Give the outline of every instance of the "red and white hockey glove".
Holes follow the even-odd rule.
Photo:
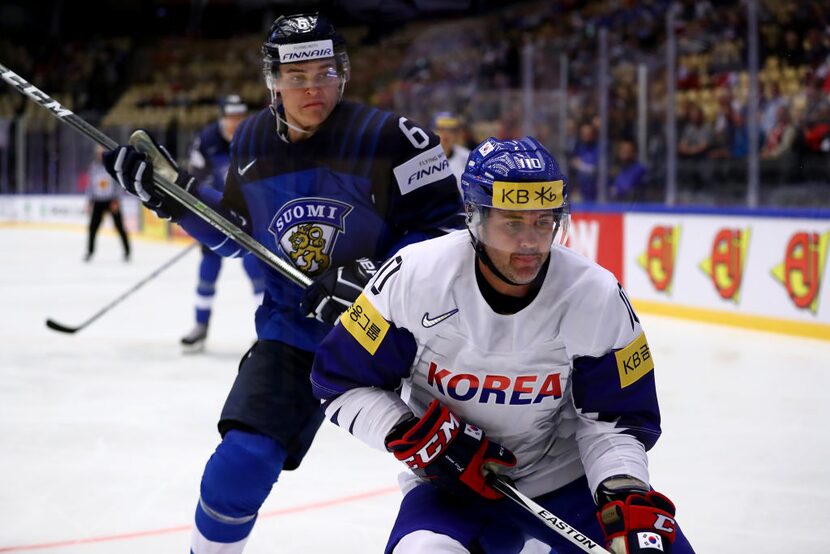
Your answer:
[[[485,468],[491,472],[496,466],[511,467],[516,464],[516,458],[511,451],[489,440],[481,429],[463,421],[437,400],[433,400],[424,415],[419,419],[413,417],[396,426],[386,438],[387,449],[393,453],[398,460],[402,461],[417,475],[450,492],[463,493],[472,491],[488,499],[498,499],[503,496],[485,482]]]
[[[609,478],[601,484],[597,493],[598,501],[602,504],[597,515],[605,535],[607,548],[614,554],[655,554],[659,552],[670,554],[676,537],[675,506],[664,494],[648,490],[647,485],[636,479],[625,476]],[[626,481],[643,486],[625,488],[607,487],[606,484],[615,482],[621,483]]]

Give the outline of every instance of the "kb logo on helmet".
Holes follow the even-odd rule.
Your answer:
[[[493,185],[493,207],[510,210],[552,209],[561,207],[563,203],[563,191],[564,183],[561,179],[556,181],[534,182],[513,182],[495,181]]]

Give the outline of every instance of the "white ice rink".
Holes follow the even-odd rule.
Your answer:
[[[182,249],[182,245],[135,241],[133,261],[125,265],[115,236],[102,234],[94,262],[82,263],[85,235],[79,231],[0,225],[0,552],[89,553],[186,553],[202,467],[219,439],[214,425],[240,356],[253,340],[253,297],[238,260],[224,262],[206,354],[183,357],[177,341],[191,327],[198,252],[192,253],[77,335],[62,335],[44,327],[47,316],[71,326],[80,323]],[[679,521],[699,554],[830,552],[826,526],[830,501],[830,343],[667,319],[640,313],[656,362],[664,435],[650,454],[653,485],[676,501]],[[381,552],[399,503],[395,478],[401,466],[388,455],[371,450],[330,424],[325,423],[300,471],[284,473],[262,511],[246,553]]]

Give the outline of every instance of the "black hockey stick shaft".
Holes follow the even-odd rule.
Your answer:
[[[295,267],[274,253],[214,210],[158,172],[154,171],[153,180],[158,187],[189,210],[252,253],[272,268],[299,286],[306,287],[311,284],[311,280]],[[69,110],[5,66],[0,63],[0,77],[20,92],[40,105],[61,121],[88,137],[108,150],[112,150],[119,145],[116,141]]]
[[[612,554],[585,534],[580,532],[557,516],[547,510],[522,493],[503,478],[494,473],[488,473],[487,478],[488,484],[523,508],[537,517],[541,522],[564,538],[568,540],[585,552],[593,554]]]
[[[177,262],[195,248],[200,243],[194,242],[134,285],[79,325],[75,326],[67,326],[50,319],[46,319],[46,325],[51,329],[60,332],[71,334],[78,332],[86,327],[108,312],[117,305],[137,291],[147,283],[155,278],[165,270]]]

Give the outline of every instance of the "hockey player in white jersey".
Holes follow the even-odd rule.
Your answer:
[[[646,452],[661,434],[652,358],[642,327],[621,286],[610,272],[563,246],[570,221],[566,180],[555,160],[533,137],[518,140],[487,139],[472,152],[461,180],[469,228],[404,248],[386,262],[318,349],[312,373],[313,392],[323,400],[327,418],[375,448],[389,451],[412,470],[402,475],[403,500],[386,548],[386,553],[447,552],[519,552],[533,544],[543,552],[572,553],[579,549],[504,498],[486,483],[485,471],[495,471],[513,480],[517,488],[615,554],[692,553],[692,548],[676,524],[674,503],[650,487]]]

